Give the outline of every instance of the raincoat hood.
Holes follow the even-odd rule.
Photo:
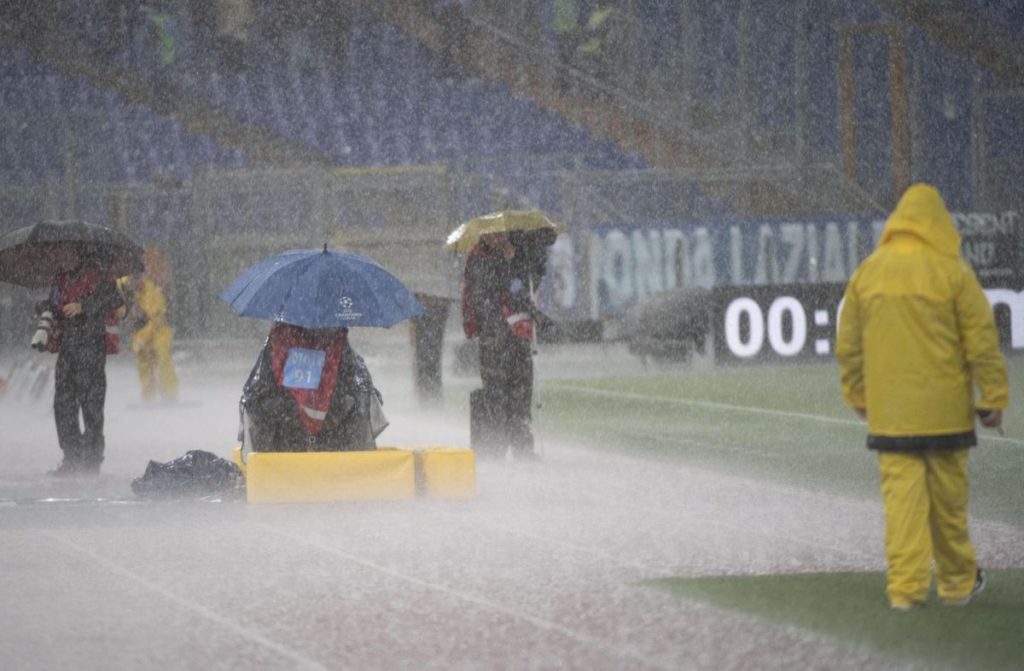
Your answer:
[[[906,234],[919,238],[942,255],[956,258],[960,256],[961,238],[938,191],[928,184],[920,183],[912,186],[905,192],[887,222],[878,246],[885,245],[901,234]]]

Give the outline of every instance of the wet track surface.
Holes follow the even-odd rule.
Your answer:
[[[131,367],[118,362],[110,367],[111,391],[107,407],[108,462],[99,481],[65,482],[44,478],[58,456],[51,419],[43,406],[0,404],[8,466],[0,475],[0,649],[10,669],[193,668],[463,669],[904,668],[899,664],[801,630],[718,610],[647,587],[642,580],[662,576],[881,569],[881,513],[877,502],[855,500],[549,443],[542,463],[479,463],[479,495],[475,500],[258,506],[237,502],[141,502],[132,497],[128,482],[143,472],[147,459],[168,460],[190,449],[208,449],[226,457],[235,434],[237,393],[248,365],[225,365],[213,375],[185,367],[184,407],[130,408],[135,390]],[[468,428],[421,411],[397,378],[385,396],[392,425],[381,438],[388,444],[467,444]],[[977,520],[972,528],[984,566],[1016,566],[1013,549],[1024,546],[1024,529]]]

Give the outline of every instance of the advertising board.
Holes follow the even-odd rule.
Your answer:
[[[663,292],[697,286],[711,291],[715,298],[719,353],[746,359],[764,356],[831,356],[838,303],[848,276],[875,247],[885,225],[884,218],[837,216],[795,220],[762,220],[682,223],[646,226],[608,226],[560,235],[551,252],[548,275],[542,288],[542,308],[556,318],[606,320],[619,318],[635,305]],[[962,255],[971,263],[994,306],[1005,346],[1024,350],[1024,224],[1017,209],[994,213],[951,213],[962,235]]]

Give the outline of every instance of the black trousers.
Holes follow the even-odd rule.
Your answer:
[[[104,409],[106,390],[106,377],[105,370],[106,356],[104,348],[62,349],[58,355],[55,374],[54,414],[59,444],[66,460],[75,465],[97,466],[102,462],[105,445],[103,432],[104,426]]]
[[[493,427],[501,443],[496,448],[503,453],[505,447],[511,447],[513,455],[533,453],[534,439],[531,426],[532,418],[531,410],[533,387],[532,343],[528,340],[516,338],[493,339],[480,338],[480,372],[485,397],[493,404],[492,411],[497,426]]]
[[[419,401],[425,404],[439,401],[442,396],[442,363],[444,332],[450,305],[448,300],[417,294],[416,298],[425,308],[425,313],[411,320],[411,324],[415,355],[415,383]]]

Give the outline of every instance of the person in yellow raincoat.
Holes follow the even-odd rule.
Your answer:
[[[950,605],[964,605],[984,587],[984,572],[978,567],[968,531],[967,510],[969,491],[967,472],[968,447],[976,445],[975,416],[987,427],[999,427],[1008,401],[1008,383],[992,309],[972,269],[960,255],[960,236],[936,188],[918,183],[907,190],[887,222],[876,250],[854,272],[845,292],[836,347],[844,402],[868,420],[867,446],[878,453],[885,521],[885,544],[888,567],[886,592],[892,609],[905,610],[924,604],[930,589],[933,558],[939,598]]]
[[[133,323],[141,324],[131,338],[131,348],[135,354],[143,401],[155,401],[158,396],[165,401],[177,401],[178,389],[178,380],[171,354],[171,345],[174,332],[167,320],[167,304],[162,290],[154,280],[141,273],[122,279],[119,283],[131,306],[129,317]]]

